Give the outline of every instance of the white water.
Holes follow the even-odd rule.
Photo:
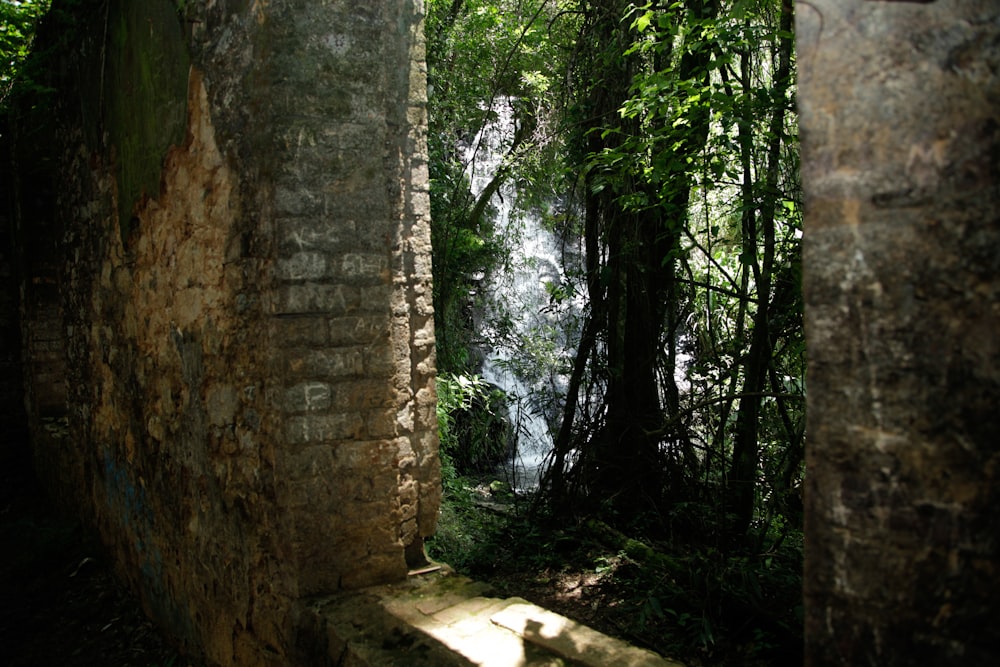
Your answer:
[[[511,254],[509,267],[488,278],[483,287],[495,304],[477,317],[482,338],[490,344],[482,370],[483,378],[504,390],[510,398],[510,419],[518,434],[516,452],[507,469],[512,473],[511,485],[520,490],[536,487],[543,466],[553,447],[553,439],[547,422],[535,398],[544,387],[552,369],[539,368],[537,356],[526,356],[527,345],[551,347],[550,358],[567,352],[556,313],[550,307],[546,283],[562,284],[565,280],[561,267],[559,241],[551,232],[544,228],[538,215],[516,210],[517,191],[509,179],[491,199],[496,211],[494,219],[497,233],[506,239]],[[499,98],[494,105],[495,119],[487,123],[466,152],[467,170],[473,195],[478,197],[491,181],[513,141],[515,121],[509,98]],[[502,332],[495,324],[498,314],[510,313],[512,327]],[[526,372],[530,368],[534,380],[516,372],[519,361]]]

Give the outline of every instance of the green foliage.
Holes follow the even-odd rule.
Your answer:
[[[478,286],[462,276],[504,267],[503,244],[472,200],[454,148],[481,128],[484,110],[497,93],[515,94],[541,127],[507,162],[523,201],[542,210],[556,191],[573,202],[551,218],[554,227],[583,237],[584,269],[546,286],[553,313],[572,301],[586,300],[576,360],[555,360],[552,329],[539,329],[509,363],[524,378],[536,367],[549,363],[572,381],[567,397],[557,396],[554,414],[570,403],[556,446],[562,463],[550,477],[540,512],[558,508],[563,527],[486,520],[472,501],[448,516],[470,524],[447,552],[473,574],[502,572],[510,568],[558,570],[585,562],[619,593],[623,636],[706,660],[736,655],[735,663],[795,662],[799,635],[805,372],[800,276],[801,211],[789,5],[771,0],[683,0],[642,4],[615,0],[562,1],[543,12],[545,30],[531,18],[540,3],[496,2],[430,2],[435,251],[436,308],[446,324],[443,368],[467,373],[473,356],[458,353],[471,338],[450,333],[469,326],[468,307]],[[566,517],[599,516],[619,537],[580,523],[566,529]],[[601,479],[616,464],[617,478]]]
[[[504,459],[509,452],[510,425],[506,416],[506,397],[504,393],[477,376],[444,374],[437,377],[437,411],[443,463],[446,480],[452,483],[458,475],[494,470]]]
[[[573,582],[572,596],[579,596],[603,612],[601,629],[687,663],[760,665],[800,663],[802,611],[800,593],[801,540],[790,541],[766,553],[749,555],[718,550],[697,539],[666,541],[635,538],[596,519],[577,523],[553,522],[555,517],[491,511],[476,503],[476,494],[467,488],[463,494],[450,496],[444,503],[438,534],[428,543],[431,555],[476,578],[486,579],[507,594],[531,597],[532,589],[560,588],[556,581]]]
[[[6,113],[14,86],[19,77],[24,62],[31,50],[36,27],[41,17],[48,11],[51,0],[0,0],[0,113]],[[31,85],[31,81],[25,81],[24,85]]]
[[[583,199],[592,222],[587,273],[547,288],[554,311],[573,298],[587,297],[590,317],[598,320],[576,381],[590,385],[565,426],[564,452],[577,451],[579,464],[610,470],[598,444],[617,440],[595,434],[587,424],[608,424],[609,413],[626,425],[641,420],[641,436],[617,437],[626,443],[649,439],[640,467],[662,471],[644,493],[656,504],[726,498],[736,467],[758,460],[750,486],[752,541],[768,540],[770,523],[799,517],[795,499],[802,463],[804,364],[798,273],[800,224],[792,75],[781,74],[781,55],[790,36],[778,3],[743,0],[717,3],[692,0],[640,5],[612,0],[548,3],[437,0],[428,4],[435,295],[441,369],[458,373],[475,372],[471,310],[482,296],[476,278],[505,266],[504,239],[498,238],[480,202],[473,202],[456,147],[476,134],[493,99],[499,94],[518,95],[521,118],[543,114],[548,143],[537,141],[538,132],[508,158],[505,178],[517,178],[523,200],[541,207],[557,184],[587,183]],[[521,342],[510,364],[520,377],[530,377],[545,365],[569,376],[575,364],[557,357],[554,330],[544,327]],[[640,384],[625,368],[642,370],[660,396],[642,406],[629,389]],[[568,483],[586,495],[594,480],[582,475]],[[490,326],[501,338],[508,332],[501,319]],[[616,484],[633,482],[626,470]],[[734,508],[719,508],[715,516],[724,517]],[[578,221],[564,229],[580,232]],[[625,363],[638,354],[645,361]],[[594,392],[606,392],[595,404]]]
[[[799,650],[796,627],[801,621],[799,602],[799,554],[789,549],[760,558],[728,554],[710,548],[670,554],[648,548],[650,554],[637,556],[623,551],[618,554],[613,575],[620,589],[632,592],[627,603],[637,618],[638,632],[643,637],[669,637],[667,653],[698,653],[709,658],[729,654],[740,654],[748,661],[760,661],[764,664],[796,664]]]
[[[637,326],[627,323],[630,311],[645,306],[629,292],[649,293],[654,301],[664,301],[659,361],[660,424],[646,424],[645,433],[656,432],[668,503],[730,496],[750,518],[751,542],[768,539],[770,523],[786,515],[796,524],[800,514],[793,497],[802,473],[804,361],[798,265],[801,229],[795,120],[793,115],[794,71],[784,59],[790,52],[788,17],[777,2],[709,2],[689,1],[630,5],[592,1],[594,23],[586,35],[600,35],[574,71],[580,117],[608,108],[612,91],[621,95],[616,115],[602,114],[600,123],[581,125],[578,161],[596,212],[594,245],[602,255],[593,275],[600,290],[589,294],[594,315],[605,319],[597,336],[607,346],[608,368],[603,370],[596,355],[589,363],[595,375],[626,373],[628,356],[641,352],[643,343],[619,345]],[[599,466],[598,437],[576,428],[577,440],[564,446],[577,448],[585,465]],[[608,389],[604,400],[610,412],[620,397]],[[612,89],[606,81],[627,76],[626,88]],[[754,490],[750,500],[732,483],[734,479]],[[720,507],[716,514],[723,517],[735,508]],[[619,8],[622,23],[614,25],[614,9]],[[588,480],[567,482],[585,488]]]

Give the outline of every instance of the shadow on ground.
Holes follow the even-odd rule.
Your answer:
[[[188,664],[142,613],[140,605],[114,576],[98,542],[90,538],[77,523],[57,516],[37,485],[26,453],[6,451],[0,466],[0,664],[10,667],[86,666],[103,665],[118,667],[184,667]]]

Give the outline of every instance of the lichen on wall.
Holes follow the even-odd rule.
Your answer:
[[[163,158],[169,148],[183,143],[186,121],[185,101],[190,60],[176,8],[169,0],[150,1],[112,0],[103,7],[104,27],[108,37],[102,57],[107,63],[96,89],[90,92],[102,98],[105,125],[114,154],[113,159],[116,165],[119,206],[118,217],[123,239],[127,239],[137,221],[132,211],[143,196],[154,197],[159,190]]]

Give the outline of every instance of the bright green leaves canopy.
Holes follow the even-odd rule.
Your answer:
[[[36,25],[39,19],[49,8],[50,0],[0,0],[0,112],[5,111],[15,81],[24,60],[30,51]]]

